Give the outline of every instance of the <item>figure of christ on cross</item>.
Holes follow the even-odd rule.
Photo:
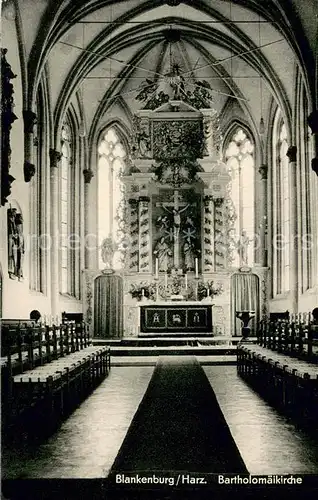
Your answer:
[[[173,223],[174,229],[173,233],[174,247],[174,266],[177,270],[179,267],[179,253],[180,243],[179,238],[181,222],[181,213],[185,211],[190,205],[189,203],[179,202],[182,198],[179,193],[178,190],[174,190],[173,202],[163,202],[155,204],[161,207],[168,212],[173,214]],[[172,206],[172,211],[167,208]]]

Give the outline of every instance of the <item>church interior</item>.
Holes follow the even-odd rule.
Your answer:
[[[318,27],[318,0],[5,0],[1,7],[2,40],[1,57],[1,135],[0,284],[3,480],[9,489],[24,479],[112,478],[116,488],[172,488],[181,477],[166,471],[182,471],[181,488],[192,489],[201,475],[211,487],[216,487],[216,474],[318,474]],[[133,484],[138,470],[147,484]]]

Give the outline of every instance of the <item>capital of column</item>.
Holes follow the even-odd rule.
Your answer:
[[[289,163],[295,163],[297,160],[297,147],[295,146],[290,146],[287,151],[286,156],[288,157],[289,161]]]
[[[267,180],[268,170],[268,166],[266,164],[262,164],[259,168],[258,170],[261,176],[262,181],[263,180]]]
[[[318,110],[314,110],[308,117],[307,121],[310,128],[311,128],[312,134],[318,134]]]
[[[313,158],[311,163],[312,169],[316,174],[318,177],[318,156],[317,158]]]
[[[84,169],[83,171],[84,179],[84,183],[88,185],[94,176],[94,174],[92,170],[90,169]]]
[[[25,182],[30,182],[35,173],[36,167],[35,169],[35,165],[30,162],[26,160],[25,162],[24,160],[24,176]]]
[[[62,156],[62,153],[58,151],[51,148],[49,151],[50,161],[50,166],[54,168],[57,168]]]
[[[33,134],[34,130],[33,130],[35,125],[37,121],[37,117],[35,113],[33,111],[29,110],[23,110],[24,129],[24,133],[27,134]]]

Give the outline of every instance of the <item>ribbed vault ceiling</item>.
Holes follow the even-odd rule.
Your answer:
[[[177,62],[189,84],[194,85],[199,80],[208,80],[213,90],[214,106],[220,113],[229,99],[236,99],[254,124],[262,114],[266,115],[272,98],[280,105],[286,117],[290,119],[295,64],[313,74],[315,44],[317,0],[266,0],[262,1],[246,0],[189,0],[185,1],[137,0],[112,1],[108,0],[19,0],[21,22],[29,74],[29,103],[33,103],[38,82],[45,67],[50,79],[52,109],[57,122],[61,121],[70,101],[74,100],[77,90],[82,91],[86,124],[91,134],[96,132],[105,114],[118,98],[128,114],[141,107],[141,103],[135,100],[141,82],[146,78],[157,82],[169,71],[173,62]],[[313,96],[313,79],[305,81]]]

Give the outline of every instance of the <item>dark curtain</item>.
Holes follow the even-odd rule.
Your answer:
[[[94,287],[94,336],[102,338],[118,338],[123,336],[123,281],[120,276],[108,275],[96,277]]]
[[[259,279],[257,275],[253,274],[241,274],[237,273],[232,276],[231,283],[231,302],[232,332],[233,335],[240,335],[241,333],[242,322],[236,316],[236,311],[245,311],[243,310],[255,311],[255,318],[252,319],[249,324],[252,334],[256,334],[256,327],[259,321],[260,312],[259,293]]]

